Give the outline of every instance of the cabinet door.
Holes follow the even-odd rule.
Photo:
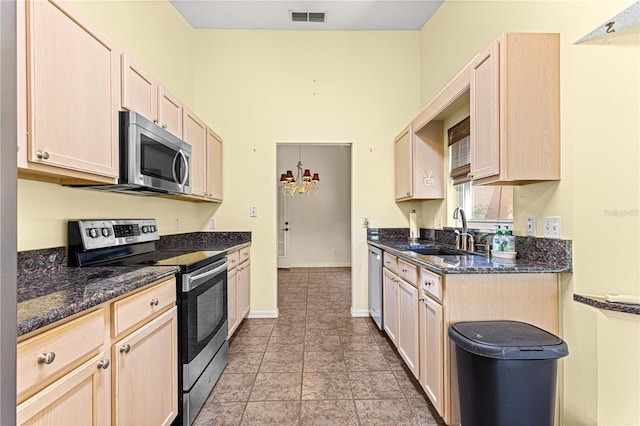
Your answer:
[[[211,129],[207,128],[207,182],[206,184],[208,197],[219,202],[223,200],[222,175],[222,156],[223,142],[221,138],[214,132]]]
[[[398,290],[397,278],[387,270],[383,268],[383,311],[384,315],[383,319],[384,325],[384,329],[392,342],[397,346],[398,322],[397,296]]]
[[[250,308],[250,262],[244,262],[238,269],[237,277],[238,289],[238,316],[240,321],[246,317],[249,312]]]
[[[410,284],[402,280],[399,280],[398,291],[398,351],[413,374],[418,378],[419,366],[418,322],[418,290]]]
[[[137,65],[132,62],[126,54],[122,54],[122,97],[121,101],[122,108],[139,113],[148,119],[157,123],[158,107],[158,90],[157,85],[154,79]]]
[[[157,111],[158,124],[165,129],[179,138],[183,139],[183,106],[179,99],[174,96],[159,84],[158,89],[158,95],[157,99],[158,103],[157,107]]]
[[[118,112],[120,104],[120,54],[111,43],[91,29],[92,28],[56,1],[32,1],[27,3],[28,29],[28,127],[29,161],[110,177],[118,177]]]
[[[413,196],[412,175],[413,177],[412,147],[411,139],[412,135],[411,127],[407,127],[396,139],[394,145],[395,186],[395,200],[407,198]]]
[[[114,412],[116,425],[137,425],[142,424],[169,425],[177,414],[178,391],[177,378],[177,308],[174,307],[140,328],[125,338],[114,344],[112,356],[114,363]]]
[[[425,392],[440,415],[443,415],[443,380],[444,376],[443,371],[444,367],[443,358],[443,315],[442,306],[427,296],[421,306],[421,351],[420,382]]]
[[[205,196],[206,190],[205,191],[206,180],[205,176],[207,159],[206,156],[206,124],[193,113],[186,108],[184,109],[183,130],[183,139],[191,145],[192,152],[191,157],[190,181],[193,195]]]
[[[237,268],[228,271],[228,327],[229,331],[228,333],[228,337],[231,337],[237,327],[239,322],[238,309],[238,291]]]
[[[471,69],[470,97],[471,135],[471,174],[473,179],[479,179],[499,174],[500,170],[500,90],[499,59],[499,42],[495,41],[488,49],[478,55],[473,62]]]
[[[110,400],[111,396],[110,387],[111,379],[108,357],[102,352],[90,360],[68,373],[58,380],[17,406],[17,425],[110,425]]]

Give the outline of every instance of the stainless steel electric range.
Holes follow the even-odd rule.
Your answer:
[[[190,426],[213,388],[228,361],[227,280],[226,251],[156,251],[155,242],[160,239],[155,219],[120,219],[115,220],[76,220],[68,222],[68,266],[132,266],[139,265],[178,266],[180,271],[177,277],[177,287],[179,363],[178,370],[179,415],[174,424]]]

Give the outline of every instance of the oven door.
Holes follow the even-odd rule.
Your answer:
[[[181,327],[180,346],[183,372],[182,381],[182,391],[188,391],[192,387],[225,341],[228,333],[227,310],[227,262],[225,258],[190,274],[182,274],[181,311],[180,316]]]

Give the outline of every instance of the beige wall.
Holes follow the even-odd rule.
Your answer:
[[[570,355],[562,363],[560,386],[564,391],[562,425],[640,425],[640,319],[636,316],[599,311],[572,301],[573,294],[640,293],[638,196],[640,192],[638,173],[639,166],[640,114],[640,38],[637,30],[607,40],[578,45],[574,42],[628,6],[632,1],[581,1],[565,2],[543,1],[457,1],[447,0],[421,31],[421,105],[425,105],[461,69],[503,31],[539,32],[559,32],[561,36],[561,95],[562,181],[524,186],[514,191],[514,228],[516,234],[524,235],[525,216],[537,216],[538,234],[542,234],[541,221],[543,216],[562,216],[563,238],[573,239],[574,273],[564,275],[561,280],[562,333],[569,346]],[[432,217],[449,215],[456,200],[449,198],[448,202],[432,201],[421,203],[422,220],[430,224]]]
[[[221,229],[250,229],[253,233],[253,253],[259,253],[252,261],[252,311],[270,311],[276,308],[276,196],[278,172],[276,168],[276,142],[352,143],[351,217],[353,226],[351,238],[354,297],[353,309],[364,314],[367,310],[366,267],[366,230],[360,226],[362,217],[370,217],[372,226],[408,226],[408,206],[397,207],[393,200],[392,139],[418,111],[419,51],[419,32],[311,32],[289,31],[213,31],[199,30],[198,35],[196,78],[197,84],[196,109],[225,139],[225,159],[224,202],[215,214]],[[253,203],[259,208],[258,219],[248,219],[248,208]],[[210,209],[205,204],[200,210]]]

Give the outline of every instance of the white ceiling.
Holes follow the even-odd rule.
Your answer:
[[[372,30],[419,30],[445,0],[326,0],[322,1],[308,0],[289,1],[285,0],[169,0],[172,4],[195,29],[249,29],[272,30]],[[291,22],[289,11],[326,12],[326,19],[324,23]]]

